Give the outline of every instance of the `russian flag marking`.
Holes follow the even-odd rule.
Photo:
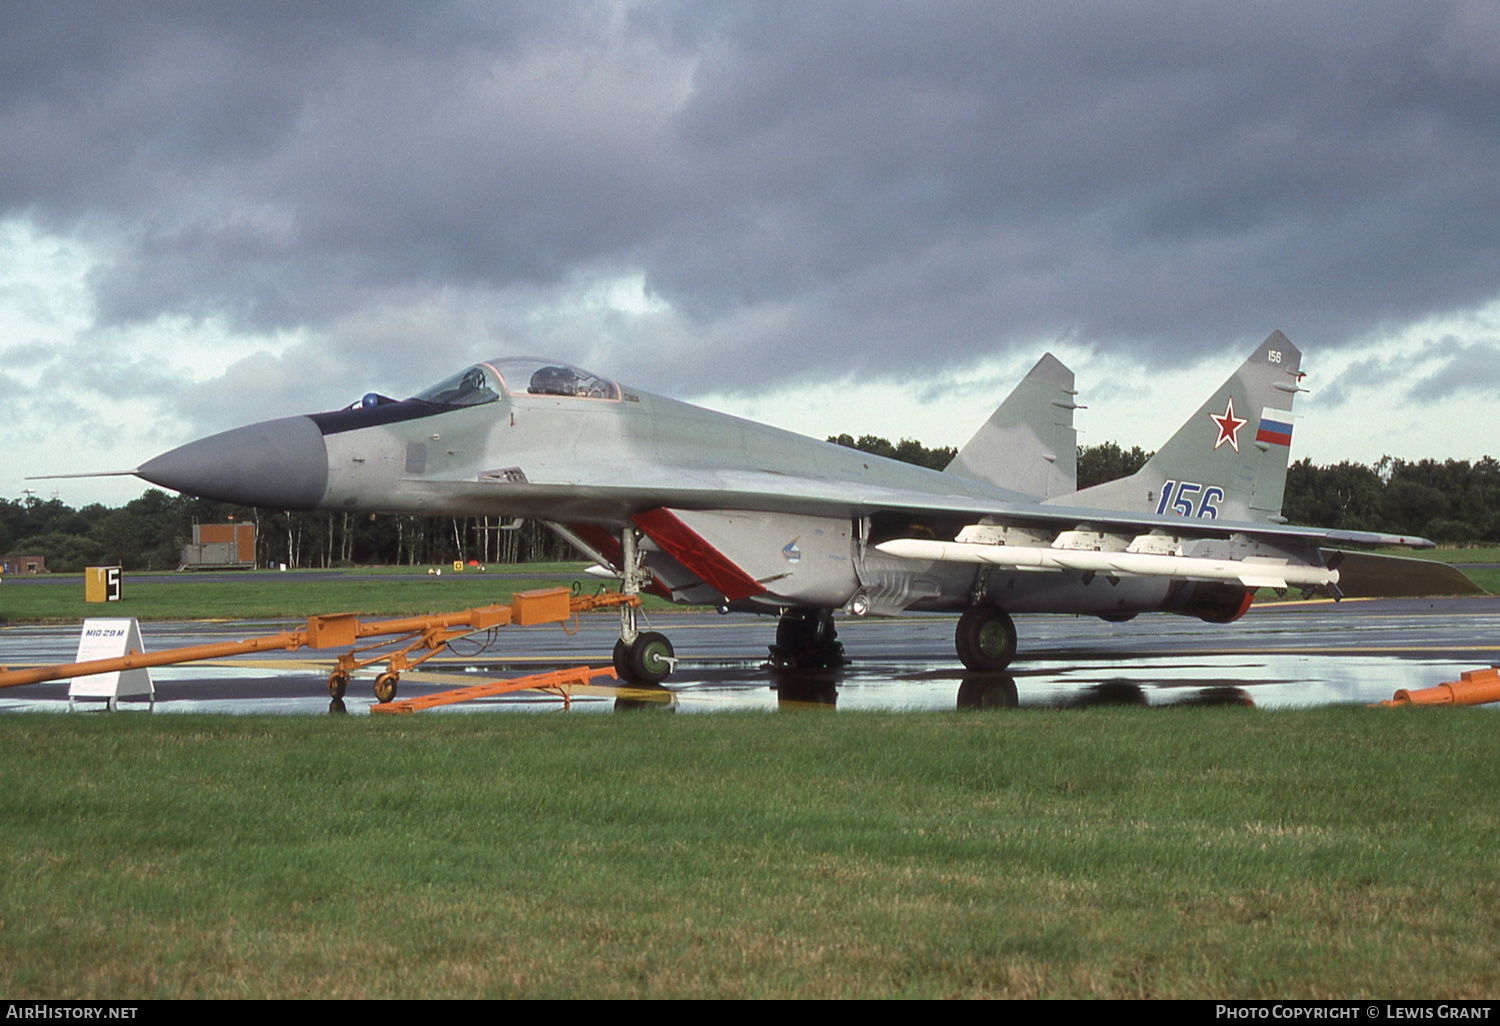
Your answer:
[[[1291,412],[1266,408],[1262,412],[1255,441],[1284,446],[1290,446],[1293,427]]]

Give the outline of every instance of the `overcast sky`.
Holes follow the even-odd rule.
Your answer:
[[[0,496],[19,498],[26,474],[126,468],[196,436],[268,417],[341,407],[371,389],[402,397],[486,356],[547,353],[642,387],[822,436],[846,430],[960,445],[1042,351],[1057,352],[1079,375],[1082,439],[1156,447],[1267,333],[1279,327],[1302,349],[1309,374],[1292,455],[1319,461],[1500,455],[1500,78],[1500,4],[1493,2],[964,2],[240,3],[6,2],[0,17]],[[71,503],[127,500],[145,486],[133,479],[35,484]]]

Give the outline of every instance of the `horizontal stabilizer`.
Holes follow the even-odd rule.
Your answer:
[[[1414,597],[1483,594],[1483,590],[1454,566],[1430,560],[1353,551],[1324,549],[1324,553],[1339,572],[1338,590],[1346,597]]]

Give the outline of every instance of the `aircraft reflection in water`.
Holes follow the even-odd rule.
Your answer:
[[[1227,624],[1242,615],[1257,587],[1332,595],[1460,592],[1473,587],[1455,570],[1426,562],[1342,551],[1339,543],[1430,547],[1421,538],[1288,526],[1280,515],[1292,429],[1292,400],[1301,389],[1300,352],[1279,332],[1272,334],[1135,476],[1076,491],[1073,373],[1045,355],[942,473],[903,464],[657,396],[559,363],[502,358],[475,365],[401,402],[373,394],[348,409],[267,421],[195,441],[150,460],[134,472],[149,482],[201,497],[268,508],[538,518],[586,555],[620,574],[626,592],[647,591],[678,602],[779,615],[772,663],[802,670],[843,664],[833,615],[889,615],[911,610],[958,612],[956,652],[970,670],[1002,670],[1016,653],[1013,612],[1058,612],[1121,620],[1160,610]],[[634,609],[625,608],[613,660],[624,680],[661,682],[676,660],[665,636],[637,629]]]

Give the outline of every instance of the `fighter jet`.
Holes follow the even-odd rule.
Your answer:
[[[133,472],[146,481],[200,497],[277,509],[537,518],[591,559],[619,575],[626,593],[651,592],[676,602],[777,615],[773,661],[791,667],[826,667],[844,662],[833,616],[889,616],[910,610],[956,612],[956,654],[970,670],[1003,670],[1017,651],[1013,613],[1091,614],[1112,621],[1161,610],[1227,624],[1244,614],[1257,587],[1333,596],[1378,591],[1390,577],[1435,572],[1439,579],[1415,586],[1449,593],[1471,587],[1458,572],[1339,549],[1342,544],[1431,547],[1425,538],[1290,526],[1280,514],[1293,426],[1292,403],[1301,388],[1300,351],[1278,331],[1269,336],[1135,476],[1077,491],[1074,375],[1050,354],[1041,360],[942,472],[900,463],[687,404],[551,360],[504,358],[477,363],[406,400],[372,394],[343,410],[270,420],[204,438],[151,459]],[[613,662],[622,679],[659,683],[676,662],[667,637],[638,629],[634,608],[624,607]]]

